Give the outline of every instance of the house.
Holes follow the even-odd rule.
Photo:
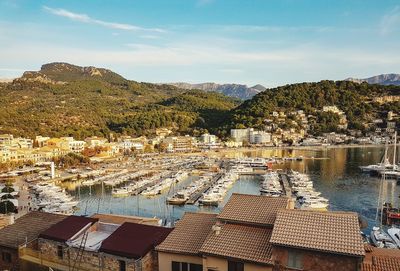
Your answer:
[[[159,269],[165,271],[178,271],[182,270],[195,271],[203,271],[203,259],[200,250],[216,221],[217,214],[201,213],[194,213],[186,212],[181,220],[177,222],[175,228],[167,238],[156,248],[158,253]]]
[[[348,212],[323,212],[299,210],[278,210],[270,242],[273,246],[272,255],[272,259],[275,265],[285,268],[281,270],[298,270],[321,271],[339,270],[343,271],[352,270],[360,270],[365,252],[363,242],[361,237],[358,216],[356,213]]]
[[[148,271],[154,271],[158,270],[158,263],[154,248],[165,239],[172,229],[157,226],[128,222],[129,218],[119,217],[114,219],[108,216],[101,215],[92,217],[70,216],[60,221],[41,233],[37,239],[33,241],[31,247],[27,248],[21,248],[19,252],[19,257],[24,260],[34,263],[43,267],[61,270],[100,270],[109,271],[113,270]],[[118,225],[118,221],[123,223]]]
[[[273,270],[272,253],[272,246],[269,241],[277,211],[288,207],[289,203],[288,199],[283,197],[277,198],[263,196],[239,194],[233,194],[219,215],[202,213],[186,213],[169,236],[157,248],[159,255],[159,270],[174,271],[186,270],[190,271],[207,270],[219,271],[262,270]]]
[[[85,141],[88,147],[93,147],[102,146],[107,143],[108,143],[108,141],[107,139],[102,137],[92,136],[93,137],[89,137],[85,138]]]
[[[0,230],[0,270],[32,270],[35,265],[20,259],[18,254],[19,248],[31,243],[34,240],[38,238],[39,234],[53,225],[59,222],[66,217],[62,215],[39,212],[31,212],[14,221],[16,222]]]

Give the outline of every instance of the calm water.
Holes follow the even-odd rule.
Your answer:
[[[334,148],[314,150],[260,150],[252,152],[235,152],[227,153],[225,157],[241,157],[248,156],[261,157],[302,156],[306,158],[302,161],[295,161],[273,166],[277,169],[290,169],[309,174],[314,183],[315,190],[321,192],[323,196],[330,200],[330,210],[354,211],[358,213],[368,221],[368,229],[372,228],[374,224],[380,179],[371,177],[361,173],[358,167],[362,165],[366,165],[379,162],[382,158],[384,151],[383,147],[373,147],[361,148]],[[130,215],[135,215],[151,217],[155,216],[163,218],[176,219],[180,218],[185,211],[202,211],[217,212],[226,202],[232,193],[237,192],[251,194],[259,194],[259,177],[245,177],[239,179],[229,192],[220,207],[200,207],[196,205],[176,206],[169,206],[165,204],[166,196],[174,191],[167,191],[162,195],[150,199],[140,196],[134,196],[122,198],[111,197],[111,188],[100,184],[90,187],[81,187],[76,183],[63,183],[69,192],[81,200],[77,214],[92,214],[97,212]],[[385,197],[396,205],[400,191],[395,181],[387,180],[384,184]],[[197,176],[192,176],[181,183],[174,189],[187,185]]]

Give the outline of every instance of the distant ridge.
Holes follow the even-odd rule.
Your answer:
[[[365,82],[369,84],[391,85],[393,85],[400,86],[400,74],[396,74],[392,73],[390,74],[383,74],[367,78],[363,79],[352,78],[348,78],[345,80],[354,82],[359,83]]]
[[[250,99],[257,94],[267,89],[263,86],[258,84],[252,87],[248,87],[247,85],[237,84],[219,84],[210,82],[204,83],[193,84],[181,82],[171,83],[169,84],[179,88],[188,89],[197,89],[205,91],[213,91],[218,92],[230,97],[237,98],[242,100],[246,100]]]

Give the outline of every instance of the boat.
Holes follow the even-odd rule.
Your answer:
[[[370,235],[372,243],[377,247],[382,248],[394,249],[398,248],[398,247],[393,239],[385,232],[379,227],[373,227],[373,228]]]
[[[388,229],[388,231],[387,231],[389,236],[393,239],[399,249],[400,247],[400,229],[395,227],[391,227],[393,228]]]

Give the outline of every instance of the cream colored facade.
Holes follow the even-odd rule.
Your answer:
[[[204,256],[203,261],[203,271],[210,271],[208,270],[217,271],[227,271],[228,269],[228,259],[224,258],[217,257],[211,256]],[[272,271],[273,267],[272,266],[262,265],[244,262],[244,271]]]
[[[160,252],[158,252],[159,271],[172,271],[172,263],[173,261],[178,262],[182,262],[196,264],[203,264],[203,258],[200,256],[194,256],[179,254]],[[203,269],[204,271],[204,267],[203,265]]]
[[[159,271],[172,271],[172,262],[181,262],[186,263],[199,264],[203,265],[203,271],[210,271],[208,270],[217,271],[228,271],[228,259],[219,257],[209,256],[195,256],[180,254],[162,252],[158,252]],[[244,265],[244,271],[271,271],[273,270],[272,266],[251,263],[245,262]]]

